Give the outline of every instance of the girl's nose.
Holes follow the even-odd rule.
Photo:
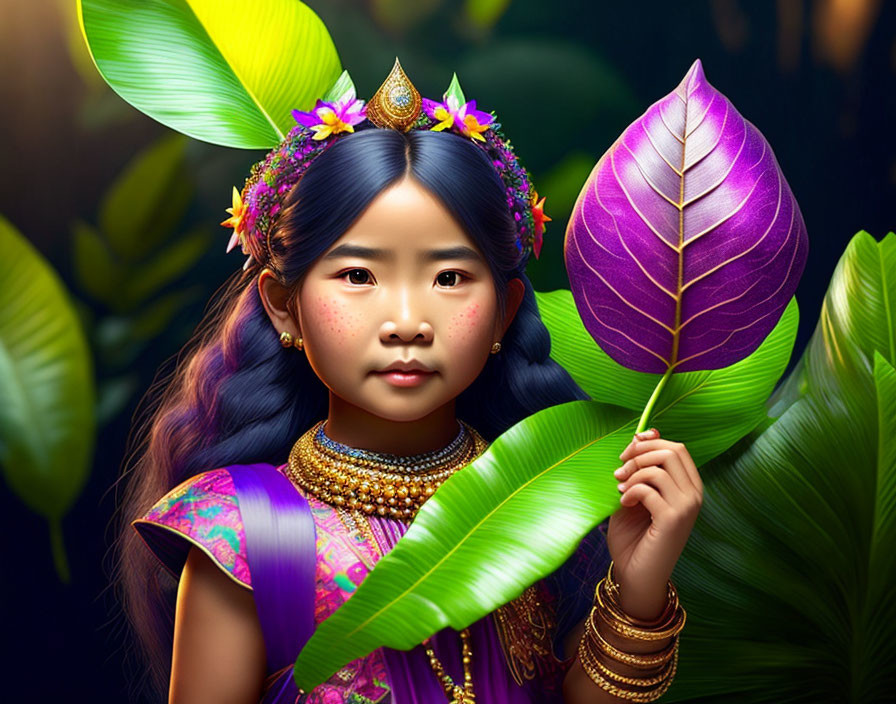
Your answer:
[[[392,316],[387,316],[381,327],[380,335],[382,342],[431,342],[433,334],[432,325],[427,321],[419,305],[414,305],[411,292],[404,289],[395,299]]]
[[[391,343],[400,342],[431,342],[433,335],[433,327],[427,322],[419,319],[404,318],[406,319],[394,319],[385,321],[381,326],[380,337],[382,341]]]

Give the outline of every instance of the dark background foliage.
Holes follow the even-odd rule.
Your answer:
[[[828,279],[848,239],[862,228],[880,240],[896,223],[896,6],[879,0],[746,2],[742,1],[613,3],[524,0],[315,0],[307,2],[325,21],[363,100],[376,90],[397,56],[423,95],[439,98],[456,70],[466,94],[486,110],[494,109],[533,178],[550,216],[542,257],[528,269],[538,291],[566,286],[561,254],[564,225],[579,189],[598,158],[629,123],[676,86],[695,58],[702,59],[707,77],[768,139],[801,206],[810,236],[809,260],[797,294],[802,312],[796,352],[801,351],[815,324]],[[0,1],[0,210],[56,268],[77,301],[95,351],[100,399],[100,433],[89,483],[63,524],[71,571],[71,583],[62,584],[54,568],[45,521],[27,510],[5,485],[0,486],[2,525],[5,699],[47,701],[75,695],[100,702],[129,699],[124,669],[125,640],[115,597],[108,588],[115,490],[134,408],[159,367],[178,352],[209,298],[242,258],[223,254],[230,231],[216,228],[230,202],[231,186],[241,186],[250,165],[264,155],[189,141],[170,187],[183,196],[180,220],[171,223],[168,195],[148,227],[164,227],[169,244],[205,228],[213,245],[199,255],[161,249],[166,274],[151,310],[116,303],[113,293],[145,265],[114,258],[88,266],[78,258],[78,233],[99,223],[101,202],[134,156],[171,132],[127,104],[106,87],[86,55],[75,20],[75,0]],[[98,279],[109,289],[97,296]]]

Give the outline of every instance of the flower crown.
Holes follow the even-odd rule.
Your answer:
[[[270,251],[269,236],[285,195],[299,180],[310,164],[342,134],[354,132],[354,126],[366,119],[376,126],[406,131],[410,129],[449,130],[469,138],[486,153],[505,185],[506,201],[515,222],[517,232],[516,245],[522,257],[527,257],[530,249],[539,258],[545,222],[552,220],[543,211],[545,198],[539,200],[528,173],[518,160],[508,139],[499,131],[494,112],[488,113],[476,109],[476,100],[466,101],[455,74],[441,102],[422,98],[405,74],[397,58],[389,75],[367,105],[357,99],[354,85],[346,70],[310,112],[292,111],[297,124],[280,144],[261,161],[253,165],[242,191],[233,188],[232,207],[225,210],[232,216],[220,224],[234,229],[226,250],[230,252],[239,242],[243,253],[249,255],[243,267],[247,269],[253,261],[262,262]]]

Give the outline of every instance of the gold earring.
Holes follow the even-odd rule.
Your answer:
[[[295,346],[298,350],[303,350],[303,341],[302,336],[294,339],[290,333],[285,331],[280,334],[280,342],[283,347],[287,348]]]
[[[496,354],[500,351],[502,346],[500,342],[496,342],[492,345],[491,350],[491,354]]]

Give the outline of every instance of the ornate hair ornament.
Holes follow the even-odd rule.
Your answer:
[[[229,253],[239,242],[243,253],[249,255],[242,269],[247,269],[253,261],[264,262],[270,249],[269,236],[285,195],[298,181],[315,158],[344,134],[354,132],[354,127],[366,119],[377,127],[394,129],[404,132],[414,129],[438,131],[449,130],[466,137],[484,151],[504,183],[507,204],[516,226],[517,233],[516,244],[521,257],[527,257],[530,250],[539,258],[545,222],[552,220],[543,211],[545,198],[539,200],[527,171],[519,162],[508,139],[502,134],[494,112],[488,113],[476,109],[476,100],[466,101],[455,74],[441,102],[423,98],[407,77],[397,58],[389,75],[367,104],[357,98],[354,84],[345,70],[323,99],[318,99],[312,111],[291,111],[297,123],[280,144],[253,166],[241,192],[234,187],[231,207],[226,210],[232,216],[220,224],[235,229],[226,248]]]

